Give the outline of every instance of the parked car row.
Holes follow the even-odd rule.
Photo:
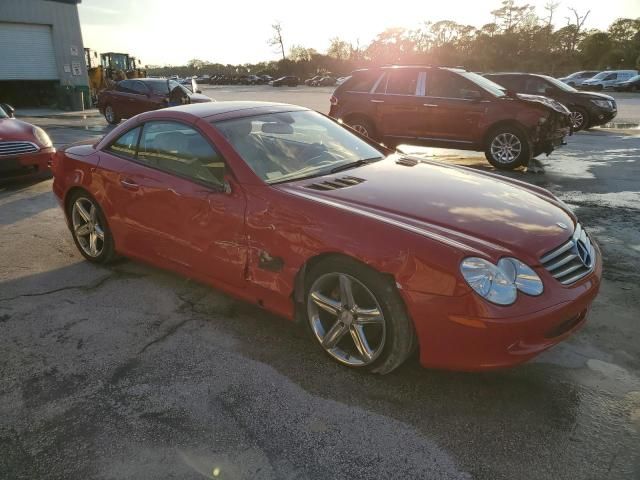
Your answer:
[[[582,71],[576,72],[566,77],[559,78],[559,80],[572,87],[583,90],[591,90],[600,91],[610,89],[620,91],[640,91],[640,73],[636,70],[619,70],[597,71],[591,70],[589,71]]]
[[[266,75],[235,75],[233,76],[220,74],[210,76],[208,83],[214,85],[258,85],[267,84],[273,80],[273,77]]]

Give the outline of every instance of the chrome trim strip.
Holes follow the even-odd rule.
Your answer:
[[[547,254],[540,259],[541,263],[545,264],[552,260],[563,253],[572,248],[574,244],[572,240],[570,240],[564,244],[558,249]]]

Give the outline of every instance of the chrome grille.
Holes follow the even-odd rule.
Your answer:
[[[569,285],[574,283],[588,274],[592,271],[596,263],[596,251],[584,229],[578,223],[572,236],[568,241],[541,257],[541,263],[551,274],[557,280],[564,285]]]
[[[38,146],[31,142],[21,141],[5,141],[0,143],[0,156],[17,155],[37,152],[39,150]]]

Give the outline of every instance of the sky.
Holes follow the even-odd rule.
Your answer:
[[[390,2],[376,2],[357,0],[237,0],[233,1],[199,0],[83,0],[78,6],[85,47],[101,52],[117,52],[128,53],[140,59],[143,65],[182,65],[194,58],[212,62],[239,64],[278,59],[278,52],[266,42],[272,35],[271,25],[277,21],[281,22],[286,50],[293,44],[311,47],[321,52],[326,51],[330,38],[337,37],[365,46],[380,32],[389,27],[415,28],[425,21],[453,20],[459,23],[480,26],[492,20],[490,11],[500,7],[500,0],[452,0],[438,1],[394,0]],[[582,14],[591,9],[585,27],[605,29],[615,19],[621,17],[640,18],[640,0],[576,0],[559,2],[554,23],[563,27],[569,14],[568,7],[575,6]],[[528,4],[535,5],[538,15],[544,16],[544,6],[549,0],[528,0]]]

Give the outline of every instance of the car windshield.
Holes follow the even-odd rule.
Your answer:
[[[357,136],[344,127],[316,112],[310,111],[295,111],[291,112],[274,113],[215,122],[212,123],[225,137],[252,170],[265,182],[271,184],[327,174],[337,169],[345,169],[384,158],[385,154]]]
[[[6,113],[2,107],[1,105],[0,108],[0,118],[8,118],[8,114]]]
[[[543,75],[542,77],[552,84],[556,87],[564,91],[569,92],[577,92],[577,90],[576,89],[557,79],[549,76]]]
[[[472,72],[459,72],[460,75],[467,79],[476,84],[493,95],[497,97],[502,97],[506,96],[506,91],[503,87],[496,83],[482,76]]]
[[[178,88],[188,95],[192,92],[186,88],[178,82],[174,80],[169,80],[168,82],[169,90],[172,91],[177,87]]]

